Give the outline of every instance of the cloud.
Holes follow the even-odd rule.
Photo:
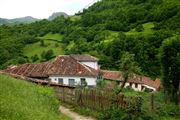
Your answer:
[[[92,0],[0,0],[0,18],[14,18],[26,16],[32,16],[38,18],[47,18],[54,12],[65,12],[70,15],[72,15],[82,9],[87,5],[92,2],[94,1]]]

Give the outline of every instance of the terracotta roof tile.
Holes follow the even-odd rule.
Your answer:
[[[148,77],[137,75],[133,75],[128,81],[128,82],[133,83],[144,84],[154,88],[158,89],[160,88],[160,84],[161,84],[159,79],[156,79],[155,81]],[[118,71],[114,71],[102,70],[103,74],[103,78],[110,80],[121,81],[123,81],[122,74],[122,73]]]
[[[53,64],[50,69],[48,73],[50,75],[61,75],[68,76],[66,75],[77,76],[96,76],[98,75],[98,71],[87,66],[82,64],[76,60],[74,59],[70,56],[60,56],[62,57],[58,57],[55,62],[51,63]]]
[[[57,57],[55,61],[51,62],[48,62],[36,64],[25,64],[17,66],[11,66],[7,69],[4,71],[6,72],[14,74],[21,75],[29,77],[38,77],[36,78],[43,77],[47,77],[50,75],[54,75],[71,76],[97,76],[99,73],[99,71],[82,64],[70,56],[60,56],[62,57]]]
[[[118,71],[114,71],[102,70],[103,74],[103,78],[111,80],[115,80],[122,81],[122,74]]]

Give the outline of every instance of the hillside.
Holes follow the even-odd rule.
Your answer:
[[[61,42],[63,36],[60,34],[55,34],[49,33],[44,36],[42,37],[39,37],[39,39],[44,41],[44,46],[41,46],[41,42],[40,41],[30,44],[26,45],[24,49],[23,55],[28,57],[31,62],[31,58],[36,55],[38,56],[38,60],[35,62],[39,62],[42,61],[42,54],[43,52],[47,52],[48,50],[52,50],[53,52],[53,59],[55,56],[62,55],[64,54],[63,45]]]
[[[131,53],[135,54],[136,61],[139,65],[141,69],[143,74],[153,77],[156,77],[160,75],[160,66],[158,56],[159,48],[164,40],[174,36],[180,35],[180,1],[176,0],[162,0],[158,1],[154,0],[102,0],[85,10],[80,14],[81,18],[78,23],[68,30],[73,32],[66,34],[64,40],[67,44],[67,53],[89,53],[96,56],[100,58],[100,61],[102,68],[111,69],[119,69],[119,61],[124,51],[127,51]],[[89,47],[83,47],[87,45]]]
[[[53,90],[49,88],[40,86],[30,83],[12,78],[4,75],[0,75],[0,119],[3,120],[63,120],[69,120],[71,119],[59,113],[58,112],[59,103],[57,99],[55,98]]]
[[[27,16],[25,17],[18,18],[10,19],[6,19],[0,18],[0,25],[7,24],[5,25],[13,24],[11,25],[15,24],[26,23],[31,23],[39,20],[39,19],[31,17],[32,16]]]
[[[0,18],[0,25],[4,24],[8,24],[8,20],[3,18]]]
[[[1,43],[0,50],[2,51],[0,54],[0,68],[4,68],[11,64],[20,64],[29,62],[29,57],[35,54],[41,55],[41,50],[38,54],[39,49],[38,45],[41,38],[47,37],[49,33],[62,35],[62,39],[59,43],[59,46],[63,45],[63,53],[59,52],[59,49],[54,50],[59,54],[81,54],[85,53],[93,55],[99,58],[102,69],[108,69],[119,70],[120,59],[124,52],[128,52],[135,55],[135,60],[141,69],[141,74],[143,74],[152,77],[160,77],[160,65],[158,56],[160,47],[163,41],[172,37],[180,35],[180,0],[112,0],[103,0],[96,3],[75,16],[71,16],[66,18],[62,17],[57,17],[51,21],[43,20],[27,25],[3,26],[0,27],[0,45]],[[55,49],[52,45],[50,48]]]

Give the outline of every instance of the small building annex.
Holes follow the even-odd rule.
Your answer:
[[[151,78],[147,77],[134,74],[135,75],[131,76],[125,85],[125,87],[130,87],[136,91],[145,91],[143,90],[148,89],[152,91],[158,91],[160,88],[160,81],[159,79],[153,80]],[[103,78],[106,80],[111,81],[115,81],[119,83],[121,85],[123,81],[122,74],[121,72],[117,71],[102,70],[103,74]]]

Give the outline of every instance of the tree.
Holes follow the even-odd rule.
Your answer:
[[[32,61],[32,62],[36,62],[39,58],[37,54],[35,54],[35,55],[31,57]]]
[[[47,51],[45,55],[45,59],[48,60],[50,60],[54,55],[54,53],[52,49],[51,49]]]
[[[47,61],[53,58],[54,54],[53,50],[51,49],[47,51],[43,51],[41,54],[41,56],[42,60],[40,61]]]
[[[162,82],[166,95],[171,96],[168,98],[172,98],[173,99],[170,99],[174,101],[177,106],[178,104],[178,92],[180,84],[180,36],[175,36],[177,37],[174,37],[164,41],[160,49],[160,59],[162,75]]]
[[[143,25],[141,24],[137,26],[136,29],[137,32],[142,32],[144,29]]]
[[[120,63],[120,69],[122,72],[123,82],[121,86],[120,90],[117,91],[116,94],[119,94],[122,90],[124,88],[125,84],[131,76],[135,73],[140,73],[140,69],[134,59],[134,54],[130,54],[129,52],[124,52],[121,58]]]
[[[44,40],[40,40],[40,45],[41,47],[45,47],[45,45]]]

